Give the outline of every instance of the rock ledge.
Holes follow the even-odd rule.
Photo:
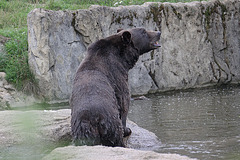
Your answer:
[[[181,156],[176,154],[162,154],[151,151],[142,151],[131,149],[117,147],[113,148],[112,147],[96,146],[91,147],[87,146],[76,147],[74,146],[70,146],[66,147],[58,148],[54,150],[53,150],[50,154],[43,158],[43,160],[56,160],[54,159],[61,160],[78,160],[82,159],[87,160],[112,160],[110,159],[119,160],[189,160],[192,159],[185,156]]]

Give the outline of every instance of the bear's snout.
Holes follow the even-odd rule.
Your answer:
[[[161,32],[159,31],[153,31],[152,33],[151,31],[150,37],[151,41],[150,44],[152,49],[156,49],[160,47],[161,47],[161,46],[158,41],[160,40]]]
[[[160,39],[161,33],[160,31],[157,31],[157,35]]]

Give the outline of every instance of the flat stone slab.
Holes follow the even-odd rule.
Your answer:
[[[185,156],[181,156],[176,154],[162,154],[151,151],[143,151],[125,148],[117,147],[94,146],[77,146],[79,147],[73,146],[67,146],[69,147],[64,147],[58,148],[54,150],[48,155],[43,158],[43,160],[95,160],[189,160],[192,159]]]

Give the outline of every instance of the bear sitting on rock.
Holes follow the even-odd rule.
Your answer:
[[[85,58],[78,69],[74,80],[72,93],[70,101],[71,111],[71,126],[73,139],[76,145],[93,145],[118,146],[125,147],[126,145],[123,140],[123,138],[131,134],[131,130],[126,127],[126,122],[128,110],[129,110],[130,96],[128,85],[128,71],[133,68],[139,57],[141,55],[149,51],[159,48],[160,46],[157,42],[160,38],[161,33],[158,31],[147,31],[143,28],[135,28],[133,29],[125,30],[119,29],[116,34],[97,41],[88,47],[87,54]]]

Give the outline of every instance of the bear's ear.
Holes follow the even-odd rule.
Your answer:
[[[121,28],[119,29],[117,29],[117,33],[118,33],[124,29]]]
[[[130,44],[132,35],[131,34],[129,31],[126,31],[122,33],[122,37],[120,38],[122,38],[122,42],[125,44]]]

